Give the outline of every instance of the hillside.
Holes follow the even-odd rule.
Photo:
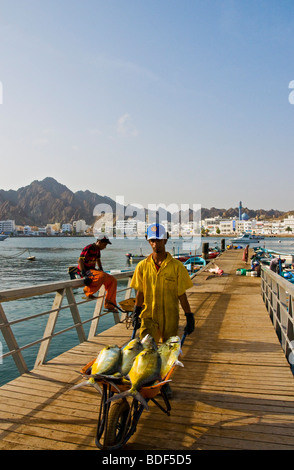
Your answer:
[[[65,186],[59,183],[55,179],[47,177],[42,181],[33,181],[30,185],[21,188],[15,191],[8,191],[0,190],[0,220],[13,219],[17,225],[21,225],[26,224],[39,226],[43,226],[48,223],[53,223],[57,222],[64,223],[69,223],[75,220],[84,219],[88,225],[94,221],[93,210],[97,204],[109,204],[114,210],[116,202],[106,196],[102,196],[88,191],[79,191],[74,193]]]
[[[116,206],[116,202],[107,196],[103,196],[89,191],[78,191],[74,193],[64,185],[58,182],[50,176],[41,181],[34,180],[30,185],[14,190],[0,190],[0,220],[13,219],[17,225],[29,224],[27,225],[43,226],[48,223],[70,223],[75,220],[84,219],[88,225],[93,224],[96,218],[93,214],[94,207],[99,204],[106,204],[110,206],[115,214]],[[273,209],[268,211],[262,209],[254,210],[243,208],[243,212],[246,212],[250,218],[267,219],[280,218],[290,214]],[[234,217],[238,217],[238,208],[220,209],[213,207],[211,209],[201,208],[201,219],[211,217],[220,216],[224,218]],[[177,215],[168,214],[162,217],[169,220],[175,219]],[[192,220],[192,214],[190,210],[190,220]]]

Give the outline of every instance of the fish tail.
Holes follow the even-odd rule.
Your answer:
[[[83,386],[89,385],[88,381],[84,381],[70,388],[70,390],[74,390],[79,388]]]
[[[70,388],[72,389],[69,390],[75,390],[81,388],[79,387],[88,386],[93,386],[102,396],[102,390],[98,384],[94,381],[91,381],[91,378],[90,380],[84,381]]]
[[[136,395],[132,395],[135,399],[141,403],[148,412],[149,410],[149,408],[147,403],[143,396],[137,391],[135,394]]]
[[[126,398],[127,396],[131,396],[130,390],[129,390],[122,392],[114,395],[107,400],[106,403],[107,403],[118,400],[119,399]]]
[[[176,360],[174,364],[175,365],[179,366],[184,367],[184,364],[180,361]]]
[[[98,382],[95,382],[91,384],[102,396],[103,393],[101,387],[96,383]]]
[[[108,399],[106,403],[120,399],[130,396],[134,398],[142,404],[147,411],[149,411],[149,408],[147,403],[143,396],[137,391],[131,389],[115,395]]]

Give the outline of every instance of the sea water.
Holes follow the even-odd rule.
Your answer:
[[[0,290],[13,289],[47,283],[69,280],[68,267],[77,265],[77,261],[83,247],[94,242],[95,238],[83,237],[13,237],[0,242],[0,258],[1,262],[0,281]],[[151,249],[147,241],[141,238],[114,238],[111,245],[101,252],[102,263],[104,270],[134,269],[137,264],[130,264],[125,253],[149,255]],[[55,295],[55,293],[1,303],[9,322],[15,320],[51,310]],[[27,345],[42,338],[48,318],[46,314],[37,318],[13,325],[12,330],[20,347]],[[225,238],[225,242],[229,245],[229,239],[224,237],[206,237],[198,240],[198,246],[191,245],[189,250],[189,242],[176,239],[168,240],[166,250],[176,254],[185,251],[190,251],[192,255],[201,255],[202,242],[208,242],[211,248],[220,247],[221,238]],[[48,352],[47,361],[80,343],[74,329],[53,338]],[[259,242],[259,246],[285,253],[294,253],[294,238],[267,238]],[[0,386],[16,377],[19,373],[11,356],[0,361]],[[70,309],[60,310],[55,329],[55,333],[73,324]],[[30,370],[34,367],[39,344],[22,351],[26,364]],[[95,302],[86,302],[78,307],[82,322],[93,315]],[[114,324],[113,314],[109,314],[100,319],[98,333],[110,327]],[[0,332],[0,355],[9,351],[1,333]],[[77,302],[81,301],[83,296],[83,288],[73,290]],[[126,287],[126,281],[118,281],[118,291]],[[117,294],[117,303],[124,298],[125,292]],[[84,325],[86,337],[90,326],[90,322]],[[30,256],[35,256],[35,261],[26,260]],[[65,306],[68,301],[64,300]]]

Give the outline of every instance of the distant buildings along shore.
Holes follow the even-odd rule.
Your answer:
[[[243,214],[242,219],[234,217],[226,219],[219,217],[207,218],[197,222],[189,222],[184,224],[165,221],[159,221],[165,226],[167,231],[173,236],[186,235],[221,235],[228,236],[245,233],[245,232],[262,235],[273,235],[294,234],[294,216],[292,215],[280,220],[275,219],[271,220],[264,220],[250,219]],[[118,220],[113,224],[108,218],[105,222],[102,217],[99,222],[91,226],[87,225],[85,220],[79,220],[71,223],[61,224],[57,222],[40,227],[25,225],[16,225],[14,220],[4,220],[0,221],[0,233],[15,236],[45,236],[68,235],[85,235],[94,236],[100,233],[104,233],[115,236],[126,236],[144,235],[148,223],[130,218],[126,220]]]

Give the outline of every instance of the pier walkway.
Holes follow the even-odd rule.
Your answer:
[[[165,415],[155,404],[151,403],[149,412],[144,411],[135,433],[126,445],[124,450],[208,450],[219,449],[294,450],[294,379],[267,311],[261,295],[261,278],[236,276],[236,269],[243,267],[242,250],[231,250],[222,254],[216,261],[226,274],[220,277],[204,271],[193,277],[194,286],[188,293],[190,303],[196,318],[195,332],[186,339],[181,360],[185,368],[178,367],[172,377],[172,388],[174,396],[171,402],[171,416]],[[131,332],[122,324],[118,324],[105,332],[10,382],[0,388],[0,449],[13,449],[96,450],[95,438],[99,399],[97,391],[89,387],[76,390],[69,389],[81,380],[76,372],[92,359],[104,345],[115,343],[121,345],[130,338]],[[183,312],[181,318],[181,332],[185,323]]]

